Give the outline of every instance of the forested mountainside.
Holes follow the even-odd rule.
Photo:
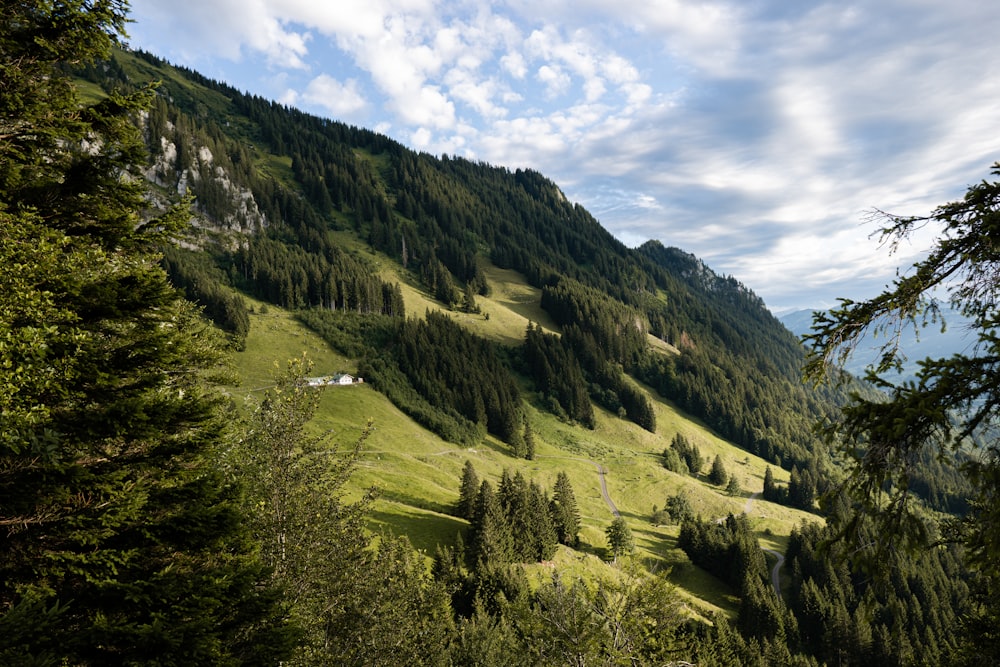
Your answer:
[[[417,153],[377,133],[314,117],[166,65],[147,54],[122,54],[91,77],[107,87],[158,80],[162,82],[143,126],[152,159],[147,173],[169,199],[178,193],[193,196],[195,209],[213,223],[214,243],[198,242],[213,254],[217,269],[177,252],[167,257],[173,275],[199,299],[225,328],[239,335],[245,325],[213,285],[221,279],[268,302],[291,308],[320,308],[328,311],[403,315],[396,286],[384,284],[362,254],[346,250],[332,232],[343,230],[394,259],[442,303],[457,309],[475,309],[475,297],[488,289],[483,273],[484,262],[518,271],[543,292],[543,307],[560,327],[560,344],[574,360],[593,400],[653,430],[649,410],[622,379],[622,372],[641,380],[748,451],[788,468],[814,466],[827,458],[810,427],[835,407],[835,397],[806,388],[799,377],[804,354],[797,340],[766,309],[759,298],[733,278],[720,277],[695,258],[654,241],[632,250],[615,239],[584,209],[567,201],[557,186],[539,173]],[[666,341],[677,354],[651,351],[647,335]]]
[[[240,92],[145,54],[105,51],[101,41],[122,28],[115,6],[98,13],[28,3],[3,21],[4,82],[22,95],[0,97],[17,142],[0,147],[0,260],[19,271],[0,274],[6,300],[0,313],[3,440],[0,446],[0,661],[12,664],[212,663],[533,665],[540,664],[940,664],[968,645],[957,630],[971,595],[958,549],[941,547],[916,558],[900,552],[889,584],[863,575],[836,538],[851,501],[826,492],[838,475],[837,462],[811,428],[845,400],[841,389],[813,389],[799,379],[804,351],[747,287],[656,241],[629,250],[541,174],[416,153],[382,135],[315,117]],[[366,386],[342,401],[384,408],[383,424],[406,424],[394,451],[375,452],[375,461],[408,455],[401,475],[428,475],[458,503],[417,507],[438,525],[432,571],[403,536],[365,532],[373,495],[344,490],[351,474],[387,475],[390,469],[360,457],[381,426],[365,426],[353,450],[333,450],[309,425],[321,396],[302,382],[301,362],[277,379],[249,418],[227,403],[206,376],[217,352],[212,332],[166,283],[170,281],[227,334],[233,350],[255,343],[255,327],[276,322],[265,304],[297,318],[359,369]],[[523,276],[539,306],[514,345],[466,326],[496,285],[497,270]],[[664,507],[616,506],[608,494],[660,477],[670,484]],[[682,597],[670,581],[699,580],[721,607]],[[597,468],[603,500],[581,499],[571,487]],[[105,56],[88,69],[61,69],[82,38],[85,54]],[[611,480],[595,453],[606,453],[635,475]],[[578,500],[615,516],[606,530],[577,507]],[[531,472],[562,464],[551,495]],[[441,443],[489,468],[444,462]],[[432,310],[404,312],[415,285]],[[760,538],[785,553],[770,573]],[[601,570],[569,579],[559,567],[589,567],[598,559]],[[587,434],[603,428],[627,443],[591,442]],[[58,74],[78,76],[82,107]],[[755,500],[780,518],[746,518]],[[49,59],[19,56],[43,44]],[[649,561],[628,558],[639,541]],[[655,569],[676,564],[671,580]]]

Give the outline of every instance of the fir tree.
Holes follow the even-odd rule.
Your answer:
[[[720,486],[725,485],[728,479],[728,474],[721,459],[721,455],[717,455],[713,461],[712,467],[708,477],[709,481],[713,484]]]
[[[476,498],[479,491],[480,481],[470,460],[466,460],[463,470],[457,509],[459,516],[471,521],[474,515]]]
[[[568,475],[561,470],[557,476],[552,499],[550,503],[550,511],[558,540],[561,544],[573,547],[577,546],[579,540],[578,536],[580,524],[580,518],[574,493]]]
[[[224,477],[217,460],[218,451],[228,440],[226,402],[207,382],[206,373],[218,360],[218,342],[168,283],[154,249],[187,222],[187,212],[179,209],[147,224],[138,215],[146,206],[137,168],[142,159],[142,140],[129,121],[149,99],[149,90],[126,96],[115,93],[93,106],[81,105],[60,66],[106,58],[126,19],[122,2],[99,1],[6,3],[0,18],[0,267],[0,510],[0,661],[10,664],[57,662],[69,664],[230,664],[282,660],[290,647],[274,592],[244,530],[239,488]]]

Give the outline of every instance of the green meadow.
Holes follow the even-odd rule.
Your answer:
[[[514,459],[506,445],[490,437],[472,448],[455,445],[422,428],[366,383],[316,388],[322,395],[311,427],[328,435],[331,446],[347,452],[371,424],[347,491],[352,500],[373,488],[378,492],[368,517],[371,531],[405,534],[416,549],[430,557],[437,546],[451,544],[468,523],[450,514],[457,500],[462,467],[467,459],[473,463],[480,478],[497,481],[504,469],[519,470],[551,492],[558,471],[565,471],[571,479],[581,515],[580,549],[561,548],[552,562],[527,566],[529,578],[551,577],[551,571],[591,580],[605,572],[606,529],[614,517],[601,492],[598,465],[604,470],[608,494],[633,531],[637,548],[635,556],[649,568],[665,569],[695,613],[735,613],[738,601],[732,589],[693,565],[676,545],[678,526],[654,526],[650,519],[654,506],[662,508],[668,495],[685,493],[696,513],[706,518],[747,511],[763,547],[783,551],[792,528],[804,521],[819,521],[818,516],[749,497],[762,489],[766,462],[727,442],[643,385],[653,400],[658,425],[655,435],[598,407],[594,431],[565,423],[538,407],[529,382],[521,386],[536,442],[536,460]],[[228,390],[250,409],[289,360],[307,356],[314,376],[357,371],[357,361],[338,354],[287,311],[252,300],[251,328],[245,351],[233,355],[240,384]],[[540,293],[514,272],[488,266],[491,296],[478,298],[481,314],[451,313],[456,320],[481,335],[509,345],[519,344],[529,321],[557,331],[539,304]],[[696,477],[671,473],[660,464],[660,455],[675,434],[680,432],[699,447],[707,469],[718,454],[729,474],[738,480],[742,492],[732,497],[707,481],[705,473]],[[411,283],[399,265],[370,254],[385,279],[400,283],[410,318],[444,307]],[[788,472],[771,466],[776,480],[787,482]]]

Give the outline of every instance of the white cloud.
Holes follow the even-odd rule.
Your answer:
[[[290,104],[309,104],[399,138],[422,150],[445,151],[514,167],[529,166],[549,175],[623,239],[657,238],[704,257],[717,271],[734,274],[775,305],[820,297],[823,281],[835,281],[838,290],[884,282],[889,265],[901,260],[877,255],[859,222],[863,211],[874,206],[919,214],[961,194],[1000,154],[997,112],[1000,102],[1000,5],[979,0],[952,0],[946,4],[905,0],[792,3],[781,0],[568,0],[442,3],[435,0],[243,0],[177,0],[169,5],[151,0],[133,0],[138,45],[196,68],[210,62],[221,71],[248,71],[238,88],[266,90]]]
[[[501,57],[500,62],[501,67],[517,79],[523,79],[527,73],[527,66],[524,58],[519,52],[513,51]]]
[[[545,85],[547,96],[551,98],[557,97],[566,93],[570,86],[571,82],[570,77],[558,66],[543,65],[536,71],[536,78]]]
[[[307,87],[301,96],[302,101],[322,108],[337,118],[349,117],[364,109],[367,104],[363,95],[359,90],[357,81],[350,79],[343,83],[326,74],[321,74],[310,81]]]

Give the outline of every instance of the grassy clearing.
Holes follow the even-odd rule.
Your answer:
[[[553,564],[532,565],[527,570],[538,582],[555,568],[568,576],[592,580],[605,570],[606,529],[614,517],[602,496],[596,464],[604,468],[609,494],[634,533],[638,558],[650,566],[669,568],[671,578],[696,614],[735,613],[738,601],[727,585],[692,565],[676,544],[678,526],[654,526],[649,522],[654,505],[662,508],[668,495],[685,493],[699,515],[712,518],[747,511],[764,547],[784,551],[790,530],[803,521],[817,521],[817,516],[756,499],[747,504],[752,492],[761,490],[767,463],[728,443],[644,386],[654,403],[659,431],[651,433],[602,409],[596,409],[596,429],[590,430],[567,424],[533,405],[534,393],[525,388],[526,408],[536,439],[536,461],[512,459],[507,446],[489,437],[477,447],[465,448],[446,442],[415,423],[368,385],[324,388],[313,426],[342,451],[355,443],[370,421],[372,425],[347,491],[348,499],[358,499],[372,486],[379,491],[369,514],[370,529],[407,535],[417,549],[431,556],[438,544],[451,544],[467,523],[448,514],[458,497],[458,485],[465,460],[471,460],[481,478],[497,482],[504,469],[519,470],[551,492],[558,471],[565,471],[571,479],[581,515],[580,550],[560,549]],[[304,353],[314,362],[315,375],[356,370],[357,363],[336,353],[285,310],[250,300],[254,310],[246,351],[236,355],[236,365],[244,381],[233,393],[253,394],[272,383],[277,370]],[[551,328],[537,302],[541,295],[513,273],[492,267],[487,272],[493,287],[492,297],[479,301],[491,317],[452,314],[480,334],[512,345],[520,342],[529,319]],[[715,455],[721,456],[728,472],[738,478],[744,493],[731,498],[699,476],[678,475],[661,467],[660,455],[675,433],[682,433],[699,447],[708,468]],[[442,306],[404,280],[405,272],[396,264],[354,242],[353,249],[374,261],[384,278],[400,282],[411,317]],[[776,480],[787,481],[788,472],[772,467]]]

